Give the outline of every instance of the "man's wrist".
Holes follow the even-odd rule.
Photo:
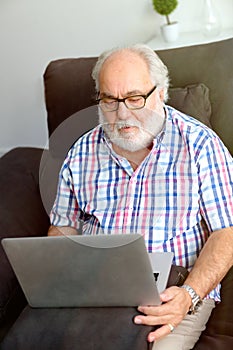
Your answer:
[[[201,298],[192,287],[186,284],[185,284],[180,287],[186,290],[189,294],[190,295],[192,304],[191,305],[188,312],[190,314],[194,314],[198,309],[201,305],[202,304],[202,300]]]

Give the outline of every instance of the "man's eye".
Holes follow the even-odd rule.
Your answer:
[[[134,96],[127,98],[127,101],[130,103],[135,104],[139,103],[144,99],[140,96]]]
[[[109,105],[117,103],[116,102],[116,100],[107,98],[103,98],[105,99],[102,99],[102,102]]]

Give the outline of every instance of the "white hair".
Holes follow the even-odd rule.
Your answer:
[[[168,70],[166,66],[159,57],[149,46],[142,44],[138,44],[130,46],[119,48],[114,48],[110,50],[103,52],[99,57],[93,69],[92,73],[92,77],[95,82],[96,91],[99,92],[99,75],[103,65],[106,60],[112,55],[119,52],[127,51],[135,53],[139,55],[147,64],[152,81],[158,88],[164,90],[164,102],[166,102],[168,97],[168,91],[169,83]]]

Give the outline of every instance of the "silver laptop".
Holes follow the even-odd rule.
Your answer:
[[[93,307],[118,306],[158,305],[160,302],[159,293],[153,273],[150,260],[142,236],[138,234],[121,234],[119,235],[73,236],[39,237],[7,238],[2,240],[2,244],[30,306],[35,307]],[[167,270],[167,277],[171,266]]]

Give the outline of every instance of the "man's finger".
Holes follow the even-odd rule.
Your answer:
[[[155,341],[159,340],[169,334],[174,330],[174,326],[171,324],[168,324],[164,325],[154,331],[149,333],[148,336],[148,341],[151,342],[157,342]]]

